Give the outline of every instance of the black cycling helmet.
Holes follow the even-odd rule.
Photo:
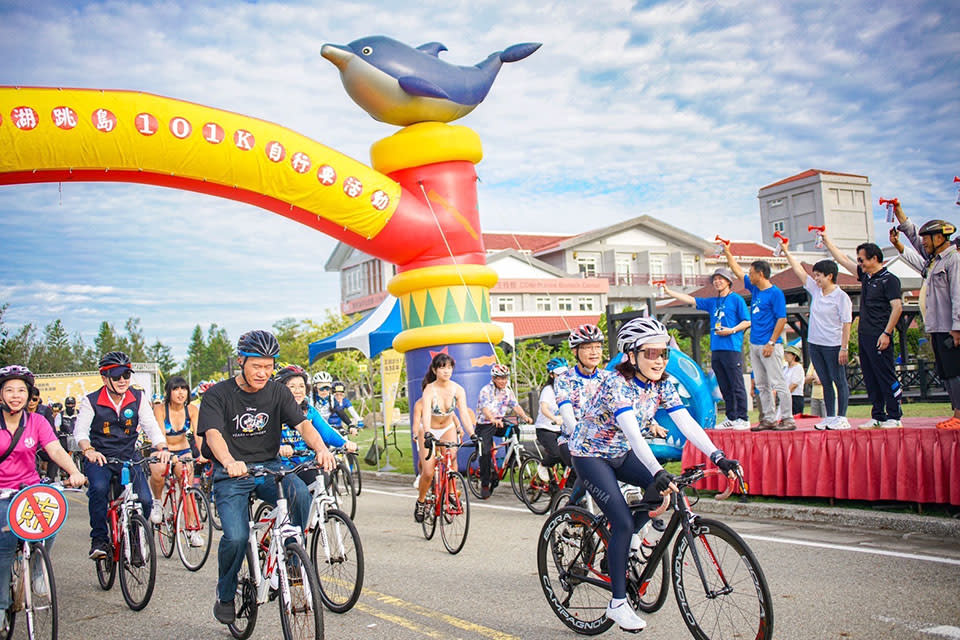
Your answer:
[[[332,388],[333,392],[345,392],[345,385],[342,381],[337,381],[333,383]]]
[[[253,330],[241,335],[237,344],[237,352],[239,356],[246,357],[269,357],[274,359],[278,357],[280,348],[277,339],[271,332],[263,330]]]
[[[112,351],[105,354],[100,360],[98,364],[99,371],[101,375],[109,377],[114,377],[127,371],[132,371],[131,361],[128,355],[121,351]]]
[[[927,235],[942,234],[945,238],[949,238],[952,234],[956,232],[956,226],[951,223],[941,220],[930,220],[921,226],[918,232],[918,234],[922,236]]]
[[[72,407],[76,405],[76,401],[74,397],[73,396],[69,396],[65,398],[64,402],[64,406],[67,407]]]
[[[289,365],[277,371],[274,375],[275,380],[279,383],[284,384],[290,379],[297,376],[301,377],[309,388],[309,377],[306,371],[297,365]]]

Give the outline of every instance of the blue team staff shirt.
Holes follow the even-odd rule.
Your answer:
[[[616,417],[624,411],[635,410],[639,425],[652,421],[660,407],[670,412],[685,408],[674,384],[668,380],[648,384],[633,380],[627,380],[617,373],[603,378],[595,394],[585,400],[582,419],[578,422],[570,439],[569,446],[571,455],[582,457],[616,458],[627,453],[630,448],[629,440],[616,423]]]
[[[738,353],[742,351],[743,332],[737,332],[728,336],[716,336],[715,329],[717,324],[724,328],[731,328],[746,320],[751,320],[744,298],[733,291],[724,297],[696,298],[696,308],[708,312],[710,316],[710,347],[712,351],[733,351]]]
[[[751,294],[751,331],[750,344],[759,346],[767,344],[771,338],[777,321],[781,318],[786,318],[786,308],[785,297],[781,289],[774,285],[762,291],[752,284],[749,277],[744,275],[745,287]],[[782,335],[778,341],[782,340]]]

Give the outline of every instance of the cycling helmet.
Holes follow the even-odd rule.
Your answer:
[[[110,377],[114,377],[127,371],[132,371],[131,361],[128,355],[121,351],[112,351],[105,354],[98,363],[99,373],[104,376]]]
[[[345,385],[344,383],[340,381],[335,381],[332,386],[333,392],[345,392]]]
[[[325,371],[321,371],[313,375],[312,382],[315,385],[331,385],[333,381],[331,374]]]
[[[508,366],[501,364],[495,364],[491,366],[490,372],[491,378],[504,377],[508,377],[510,373],[510,370]]]
[[[579,326],[571,332],[568,341],[571,349],[583,344],[599,342],[601,343],[605,340],[603,334],[597,326],[589,324],[584,324]]]
[[[277,358],[279,354],[279,344],[275,336],[271,332],[263,330],[254,330],[243,334],[239,339],[237,345],[237,352],[239,356],[250,357],[264,357]]]
[[[74,397],[73,396],[69,396],[65,398],[64,402],[64,406],[67,407],[73,407],[76,405],[76,401]]]
[[[0,388],[7,380],[18,379],[22,380],[28,385],[28,390],[32,392],[35,387],[35,377],[29,369],[23,366],[17,365],[10,365],[0,369]]]
[[[568,364],[566,360],[562,358],[552,358],[547,362],[546,367],[548,372],[557,374],[562,373],[567,370]]]
[[[56,402],[51,405],[51,409],[59,411],[63,411],[63,406],[60,402]]]
[[[302,368],[296,365],[287,365],[275,373],[274,376],[275,380],[279,383],[284,384],[291,378],[297,376],[301,377],[306,385],[309,385],[308,373]]]
[[[941,220],[930,220],[921,226],[918,232],[918,235],[925,235],[942,234],[945,238],[949,238],[952,234],[956,232],[956,226],[951,223]]]
[[[617,344],[618,351],[626,353],[649,343],[658,342],[670,342],[670,337],[665,325],[655,318],[649,317],[640,317],[629,321],[618,331]]]

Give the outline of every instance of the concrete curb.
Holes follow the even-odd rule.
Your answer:
[[[836,527],[888,530],[904,534],[916,534],[955,539],[960,538],[960,520],[956,519],[897,513],[889,513],[860,509],[849,509],[832,507],[813,507],[801,505],[761,502],[738,502],[735,497],[724,502],[706,496],[697,503],[694,511],[703,513],[820,524]],[[414,475],[391,472],[363,471],[364,479],[413,488]]]

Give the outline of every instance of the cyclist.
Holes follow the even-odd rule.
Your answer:
[[[308,374],[298,365],[288,365],[275,373],[274,379],[288,388],[305,416],[320,435],[325,445],[329,447],[346,447],[348,451],[356,452],[357,444],[347,440],[329,425],[316,408],[310,405],[306,399]],[[309,448],[300,433],[285,422],[282,426],[281,443],[279,454],[283,463],[291,467],[306,461],[315,459],[315,452]],[[318,470],[314,469],[301,470],[298,475],[308,486],[316,480]]]
[[[330,425],[344,434],[356,435],[358,429],[353,425],[359,425],[361,421],[349,398],[345,397],[345,384],[340,381],[335,381],[332,385],[332,395],[329,401],[330,413],[328,420]]]
[[[556,379],[568,370],[568,365],[566,360],[562,358],[552,358],[546,365],[549,379],[542,389],[539,398],[539,411],[535,424],[537,441],[543,450],[542,460],[538,470],[541,480],[553,482],[549,475],[547,467],[560,463],[569,468],[571,464],[569,450],[565,440],[562,444],[558,441],[563,423],[557,403],[555,388]],[[575,473],[571,471],[571,475],[568,481],[573,482],[576,478]]]
[[[491,459],[489,453],[492,449],[494,436],[506,436],[508,428],[504,427],[503,418],[511,413],[515,413],[522,422],[532,422],[519,404],[513,391],[509,386],[510,369],[506,365],[493,364],[490,371],[491,382],[482,387],[478,396],[476,433],[482,443],[482,450],[479,456],[479,472],[481,483],[481,499],[488,499],[499,480],[495,477],[491,478]]]
[[[89,557],[94,560],[106,557],[110,550],[106,517],[111,480],[121,475],[122,465],[118,463],[106,463],[107,456],[130,461],[136,457],[138,436],[141,429],[147,434],[164,465],[169,459],[169,452],[164,435],[142,391],[130,388],[132,372],[131,360],[124,352],[112,351],[103,356],[97,364],[104,386],[81,399],[74,435],[87,462],[84,470],[89,481],[88,504],[92,541]],[[131,469],[134,488],[143,506],[144,513],[154,517],[152,497],[147,479],[141,466],[135,464]]]
[[[329,403],[333,380],[331,375],[325,371],[321,371],[313,375],[312,382],[312,402],[317,409],[321,412],[322,417],[326,420],[329,418],[330,410]]]
[[[615,373],[604,377],[594,394],[583,402],[581,420],[577,422],[569,443],[573,464],[584,485],[610,522],[611,530],[608,552],[612,597],[605,614],[626,631],[640,631],[646,624],[628,604],[626,598],[626,567],[632,534],[641,529],[648,519],[646,509],[632,514],[619,488],[618,480],[648,490],[652,488],[664,495],[676,490],[672,475],[664,470],[642,436],[641,425],[652,419],[658,408],[664,408],[684,435],[699,449],[709,455],[712,462],[726,473],[733,474],[740,464],[735,460],[727,459],[685,409],[674,384],[664,377],[670,350],[670,337],[665,326],[654,318],[640,317],[626,323],[618,334],[618,350],[625,354]],[[560,408],[566,423],[573,422],[572,406],[566,404]]]
[[[29,397],[35,389],[35,377],[26,367],[13,365],[0,368],[0,404],[4,427],[0,436],[0,490],[19,490],[21,486],[37,484],[40,480],[36,467],[36,455],[41,448],[46,451],[51,459],[69,473],[68,483],[75,488],[84,485],[85,478],[59,442],[52,428],[41,414],[25,411]],[[16,555],[18,540],[6,525],[0,532],[0,593],[0,625],[5,618],[5,613],[10,604],[11,567]],[[0,500],[0,512],[7,514],[11,496]]]
[[[473,439],[475,428],[467,404],[465,392],[462,386],[452,380],[455,364],[455,360],[446,353],[440,353],[434,356],[424,380],[426,384],[422,392],[419,428],[415,428],[418,445],[418,451],[426,453],[427,435],[434,440],[446,442],[460,442],[461,425]],[[418,496],[415,506],[414,518],[416,522],[423,522],[426,512],[425,498],[433,480],[436,461],[434,456],[428,460],[421,457]],[[457,420],[456,411],[461,417]]]
[[[250,496],[254,493],[265,502],[275,504],[278,496],[276,482],[257,483],[256,479],[247,475],[247,464],[258,464],[275,471],[280,469],[279,450],[283,423],[291,424],[317,454],[317,460],[325,470],[334,469],[335,460],[288,390],[271,379],[280,347],[275,336],[267,331],[255,330],[243,334],[236,344],[240,374],[215,384],[206,391],[199,413],[198,432],[203,438],[203,455],[215,460],[213,473],[214,493],[223,533],[218,549],[218,578],[214,617],[224,625],[235,621],[234,599],[238,574],[246,551],[249,531],[248,510]],[[287,475],[283,481],[293,524],[302,527],[308,518],[311,499],[309,491],[297,475]]]
[[[181,457],[192,456],[199,462],[205,462],[192,442],[198,420],[198,407],[189,404],[190,392],[188,382],[182,376],[171,376],[165,385],[164,396],[160,399],[160,403],[154,405],[154,414],[158,423],[163,425],[167,444],[173,456]],[[151,464],[151,486],[154,506],[150,515],[153,524],[160,524],[163,518],[161,497],[164,486],[164,472],[167,465]],[[191,531],[188,537],[190,546],[201,546],[205,543],[199,531]],[[179,477],[181,463],[175,461],[172,472]],[[188,477],[193,478],[193,464],[188,462]]]

